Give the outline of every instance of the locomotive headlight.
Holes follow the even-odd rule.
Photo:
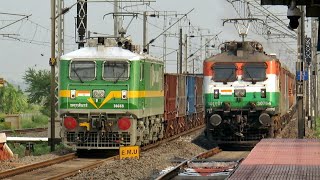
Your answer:
[[[103,90],[93,90],[93,91],[92,95],[93,93],[93,98],[104,98],[105,96],[105,91]]]
[[[127,90],[122,90],[121,93],[121,98],[123,99],[127,99]]]
[[[245,97],[246,95],[246,90],[244,89],[235,89],[234,92],[234,96],[237,97]]]
[[[70,93],[71,99],[75,99],[76,97],[76,90],[71,90]]]
[[[266,89],[261,89],[261,98],[266,98]]]
[[[218,99],[219,97],[219,89],[214,89],[214,99]]]

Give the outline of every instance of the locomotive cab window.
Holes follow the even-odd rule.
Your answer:
[[[95,66],[96,68],[95,62],[91,61],[72,61],[70,64],[69,76],[71,80],[78,80],[82,82],[85,81],[90,81],[95,79]]]
[[[248,63],[243,66],[243,80],[246,81],[252,81],[252,83],[254,83],[258,81],[262,81],[266,80],[266,71],[267,65],[264,63]]]
[[[217,63],[212,67],[213,71],[213,77],[212,79],[217,82],[222,82],[226,84],[228,82],[234,82],[236,79],[236,66],[233,64],[221,63]]]
[[[121,80],[119,81],[127,80],[129,77],[129,63],[126,61],[115,62],[105,61],[103,67],[103,79],[106,80],[116,81]]]

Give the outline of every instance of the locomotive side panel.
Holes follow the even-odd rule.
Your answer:
[[[144,74],[145,82],[145,98],[146,96],[144,107],[143,107],[145,112],[143,116],[149,116],[159,114],[163,114],[164,110],[164,104],[163,77],[163,67],[161,64],[153,63],[147,63],[146,61],[144,70],[145,76]]]
[[[283,68],[281,68],[280,73],[280,108],[279,106],[280,110],[280,113],[283,114],[286,112],[286,82],[287,84],[286,80],[286,76],[285,71]]]

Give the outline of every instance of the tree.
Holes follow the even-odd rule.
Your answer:
[[[50,81],[51,75],[49,71],[47,70],[40,70],[36,71],[36,70],[32,68],[28,68],[23,78],[28,86],[26,90],[27,93],[29,93],[28,98],[28,102],[31,103],[40,104],[42,107],[41,112],[46,115],[50,116]]]
[[[27,109],[28,105],[26,96],[23,93],[21,89],[17,89],[9,83],[7,83],[7,85],[0,88],[0,109],[3,113],[7,114],[11,114],[20,113]]]

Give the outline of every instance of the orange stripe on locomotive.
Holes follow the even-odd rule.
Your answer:
[[[272,74],[279,75],[280,70],[281,66],[279,61],[275,60],[270,60],[265,62],[267,66],[266,73],[268,74]],[[203,73],[204,71],[204,76],[212,76],[214,73],[212,67],[214,66],[215,62],[211,61],[206,61],[204,62],[204,66]],[[246,62],[235,62],[234,64],[236,65],[237,69],[236,74],[239,75],[243,75],[243,70],[242,70],[245,63]],[[256,63],[254,62],[247,62],[250,63]],[[222,62],[217,62],[220,63],[224,63]],[[231,62],[227,62],[225,63],[229,63]]]

